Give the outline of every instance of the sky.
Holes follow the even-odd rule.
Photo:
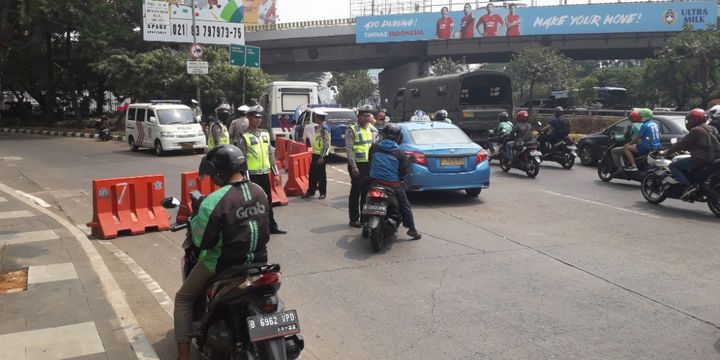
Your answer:
[[[277,10],[279,21],[283,23],[314,20],[333,19],[350,18],[350,0],[277,0]]]

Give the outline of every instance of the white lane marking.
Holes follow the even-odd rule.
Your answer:
[[[108,269],[98,251],[84,234],[66,220],[53,212],[33,203],[29,200],[14,194],[14,189],[4,184],[0,183],[0,191],[1,191],[30,206],[42,213],[52,218],[72,233],[85,252],[93,269],[99,278],[103,287],[104,292],[117,317],[119,323],[132,347],[137,359],[142,360],[159,360],[159,358],[146,337],[135,316],[124,297],[124,294]]]
[[[54,264],[37,266],[30,266],[28,270],[28,285],[35,284],[78,279],[77,273],[72,263],[62,263],[58,264]]]
[[[655,219],[660,219],[662,217],[648,213],[615,206],[591,200],[581,198],[569,195],[562,194],[547,190],[543,190],[544,192],[552,195],[561,197],[581,202],[583,202],[615,210],[633,214],[647,217]]]
[[[351,183],[346,182],[333,179],[329,178],[326,180],[333,182],[342,184],[346,185],[351,186]]]
[[[103,241],[98,242],[101,244],[130,269],[130,270],[145,286],[155,298],[156,300],[170,317],[171,319],[173,318],[174,302],[154,279],[140,266],[130,257],[126,253],[115,246],[111,242]]]
[[[79,357],[105,352],[103,345],[94,322],[86,322],[71,325],[0,335],[0,344],[4,344],[0,349],[0,358],[6,360],[51,359],[63,359]]]
[[[52,240],[56,240],[60,238],[54,231],[50,230],[44,230],[42,231],[37,231],[17,233],[5,234],[0,234],[0,245],[10,245],[27,243],[34,242]]]
[[[23,210],[21,211],[14,211],[0,212],[0,220],[7,219],[14,219],[18,218],[31,217],[36,216],[28,211]]]
[[[23,158],[22,157],[12,156],[2,156],[4,157],[0,157],[0,161],[16,161],[23,160]]]
[[[330,166],[330,168],[331,168],[346,175],[349,175],[349,173],[345,170],[335,166]]]
[[[0,197],[0,203],[5,202],[7,202],[7,199],[3,197]]]
[[[38,205],[43,207],[45,208],[49,208],[52,206],[40,198],[36,196],[23,192],[19,190],[16,190],[16,193],[26,198],[31,200]]]

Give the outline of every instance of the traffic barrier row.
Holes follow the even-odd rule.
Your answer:
[[[309,151],[288,155],[288,179],[285,185],[285,193],[289,196],[301,196],[307,192],[309,184],[309,172],[312,159],[312,152],[310,151]]]
[[[285,169],[286,167],[288,151],[288,144],[289,140],[288,140],[283,136],[276,136],[275,141],[275,158],[280,164],[277,169]]]
[[[270,179],[271,189],[272,193],[271,193],[273,201],[272,205],[278,205],[283,206],[288,205],[288,199],[284,190],[282,182],[282,178],[280,175],[280,182],[276,184],[275,177],[271,172],[269,175]],[[280,161],[277,161],[276,164],[277,168],[280,169],[282,165]]]
[[[204,195],[208,195],[219,188],[218,186],[213,183],[209,176],[202,179],[200,179],[199,174],[196,170],[195,172],[186,172],[181,174],[181,204],[184,205],[179,208],[176,218],[176,223],[185,223],[190,215],[190,210],[192,207],[192,202],[189,194],[194,191],[198,191]]]
[[[165,183],[162,175],[131,177],[93,180],[93,220],[86,225],[91,228],[92,235],[101,239],[109,239],[116,238],[119,232],[129,231],[133,235],[144,234],[148,229],[166,230],[170,227],[168,214],[165,209],[161,206],[161,202],[165,195]]]
[[[309,151],[312,151],[311,148],[308,148],[305,143],[303,143],[295,141],[289,141],[288,144],[287,154],[290,155],[302,153]]]

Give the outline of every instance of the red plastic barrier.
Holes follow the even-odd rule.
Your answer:
[[[285,193],[289,196],[300,196],[307,192],[309,184],[309,171],[312,158],[312,152],[303,152],[298,154],[292,154],[288,156],[288,179],[285,185]]]
[[[145,233],[148,228],[153,228],[161,231],[169,229],[169,217],[166,211],[160,204],[165,195],[164,177],[160,175],[93,180],[93,220],[87,224],[93,236],[103,239],[109,239],[116,238],[121,231],[129,231],[133,236]]]
[[[303,153],[308,151],[308,150],[307,146],[303,143],[295,141],[290,141],[288,144],[288,155],[298,154]],[[288,168],[290,164],[288,162]]]
[[[275,175],[274,177],[271,171],[268,175],[270,179],[271,188],[273,201],[272,205],[279,205],[281,206],[288,205],[288,200],[283,187],[282,181],[276,185],[275,180]],[[281,162],[277,160],[276,164],[279,169],[281,166]],[[282,179],[282,177],[279,178]]]
[[[208,177],[200,181],[198,172],[186,172],[181,174],[181,204],[185,206],[179,208],[176,218],[176,222],[181,223],[187,221],[192,204],[189,194],[193,191],[198,191],[207,196],[208,195],[218,189],[220,188],[213,183],[211,179]]]
[[[276,136],[275,143],[275,159],[279,164],[277,169],[282,169],[286,168],[285,164],[287,159],[288,151],[288,140],[281,136]]]

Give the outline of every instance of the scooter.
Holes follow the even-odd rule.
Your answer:
[[[612,158],[611,152],[613,148],[623,145],[623,142],[614,141],[603,153],[597,165],[597,172],[599,179],[605,182],[609,182],[614,179],[628,180],[641,182],[648,170],[647,155],[637,156],[635,158],[636,165],[638,169],[637,171],[626,171],[621,167],[616,166]]]
[[[550,144],[550,148],[543,153],[542,160],[553,161],[558,163],[565,169],[571,169],[574,165],[577,154],[577,148],[574,141],[567,136],[566,138],[553,144]]]
[[[363,237],[370,238],[371,246],[374,251],[378,252],[384,249],[393,241],[397,238],[397,232],[402,220],[398,210],[399,206],[393,190],[391,188],[376,184],[371,184],[367,193],[365,205],[363,203],[362,214],[365,222],[363,225]]]
[[[542,152],[538,150],[539,145],[536,139],[524,142],[516,141],[514,145],[515,147],[514,151],[515,155],[512,160],[509,160],[503,155],[500,160],[500,167],[504,172],[508,172],[512,168],[519,169],[525,171],[526,175],[531,178],[535,178],[539,174],[540,166],[542,162]]]
[[[198,300],[194,307],[193,325],[199,335],[194,338],[194,343],[202,354],[209,359],[231,359],[290,360],[298,358],[304,347],[304,340],[300,332],[299,322],[296,310],[285,310],[283,302],[279,299],[277,292],[281,284],[279,264],[244,264],[230,267],[215,275],[206,288],[206,296]],[[182,275],[184,281],[197,262],[200,250],[193,244],[190,221],[172,226],[171,231],[176,232],[186,228],[187,232],[183,247],[185,254],[182,263]],[[204,197],[199,192],[195,191],[190,194],[193,214],[197,212]],[[185,207],[177,198],[167,198],[162,200],[162,206],[166,208]]]

